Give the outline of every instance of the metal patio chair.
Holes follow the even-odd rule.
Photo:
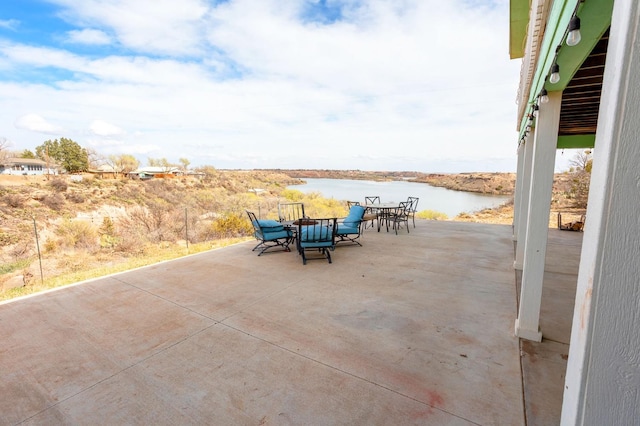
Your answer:
[[[403,223],[407,224],[406,225],[407,231],[409,234],[409,219],[410,207],[407,202],[400,202],[398,206],[395,210],[391,211],[391,213],[380,218],[380,220],[383,220],[386,226],[387,233],[389,229],[389,225],[390,223],[397,236],[398,230]]]
[[[280,222],[287,222],[292,223],[296,220],[306,218],[305,211],[303,203],[296,202],[294,203],[278,203],[278,214]]]
[[[280,247],[285,251],[290,251],[289,245],[293,240],[293,231],[287,229],[280,223],[274,220],[263,219],[259,220],[254,213],[250,211],[246,211],[254,229],[254,237],[260,242],[251,251],[261,250],[258,254],[259,257],[266,251],[273,248]]]
[[[356,240],[360,237],[363,225],[363,217],[365,212],[365,208],[359,205],[355,205],[350,208],[348,216],[343,219],[337,226],[336,237],[336,245],[342,242],[350,242],[362,246],[362,244]]]
[[[368,226],[369,221],[373,229],[374,225],[374,221],[378,219],[378,211],[374,208],[368,206],[363,218],[365,230]],[[380,204],[380,196],[365,196],[365,205],[369,206],[377,204]]]
[[[305,266],[308,260],[315,259],[327,259],[328,263],[332,263],[330,252],[335,248],[335,239],[337,227],[337,222],[336,218],[325,218],[321,219],[309,218],[308,219],[298,220],[297,245],[298,250]],[[318,252],[322,257],[307,257],[308,252]]]
[[[412,196],[408,197],[407,202],[410,203],[409,210],[409,215],[411,218],[413,223],[414,229],[415,227],[415,216],[417,211],[417,207],[419,199],[418,197],[410,197]]]

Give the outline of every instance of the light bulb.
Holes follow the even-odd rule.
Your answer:
[[[546,89],[543,88],[541,92],[540,91],[539,99],[542,104],[545,104],[549,102],[549,98]]]
[[[551,74],[549,79],[550,83],[554,84],[559,82],[560,80],[560,68],[558,64],[557,63],[552,66],[551,70]]]
[[[569,27],[569,31],[568,35],[566,39],[566,44],[569,46],[574,46],[578,44],[581,40],[580,26],[580,20],[576,15],[570,20]]]

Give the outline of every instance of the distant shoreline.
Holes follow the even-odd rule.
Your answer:
[[[451,174],[437,173],[424,173],[404,171],[396,172],[381,171],[377,172],[354,170],[298,170],[278,169],[271,171],[276,171],[297,179],[314,178],[345,179],[380,181],[404,180],[412,182],[419,182],[452,190],[478,193],[490,195],[513,195],[514,192],[516,173],[488,172],[452,173]]]

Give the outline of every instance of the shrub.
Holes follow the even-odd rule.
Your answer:
[[[72,193],[65,194],[65,198],[69,201],[78,204],[84,203],[85,199],[85,197],[81,194],[76,192],[72,192]]]
[[[16,194],[6,194],[3,198],[7,206],[8,206],[12,208],[22,208],[24,205],[24,200],[20,195]]]
[[[60,178],[54,178],[53,180],[49,182],[49,186],[51,186],[54,190],[58,192],[62,192],[66,191],[68,187],[67,183],[64,179]]]
[[[212,223],[212,227],[214,235],[219,238],[225,238],[250,235],[253,229],[251,224],[245,216],[237,213],[227,213],[217,219]]]
[[[57,211],[61,210],[65,203],[65,198],[61,195],[56,193],[54,194],[50,194],[43,197],[41,201],[43,204],[53,210]]]
[[[0,247],[15,244],[20,240],[20,238],[17,234],[13,234],[7,233],[0,231]]]
[[[280,196],[284,198],[289,202],[300,202],[305,196],[305,195],[302,191],[290,189],[284,189],[280,194]]]
[[[56,233],[60,238],[60,242],[63,246],[72,248],[91,249],[96,248],[98,234],[94,226],[87,222],[79,220],[74,221],[66,220],[56,229]]]
[[[421,219],[438,220],[447,220],[448,216],[444,213],[433,210],[423,210],[416,213],[416,217]]]
[[[575,175],[571,183],[571,187],[570,191],[566,194],[568,198],[574,200],[574,206],[578,208],[586,208],[588,200],[590,180],[590,173],[586,171],[575,172]]]

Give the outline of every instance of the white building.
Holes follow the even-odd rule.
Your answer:
[[[595,148],[565,383],[561,422],[565,425],[639,425],[640,413],[640,201],[640,132],[637,127],[640,113],[640,2],[634,0],[511,0],[510,57],[523,59],[519,92],[518,129],[518,169],[515,204],[514,238],[517,242],[515,268],[522,270],[522,289],[514,333],[520,338],[540,341],[546,332],[539,327],[540,308],[555,157],[557,148]],[[581,37],[574,37],[577,22]]]

